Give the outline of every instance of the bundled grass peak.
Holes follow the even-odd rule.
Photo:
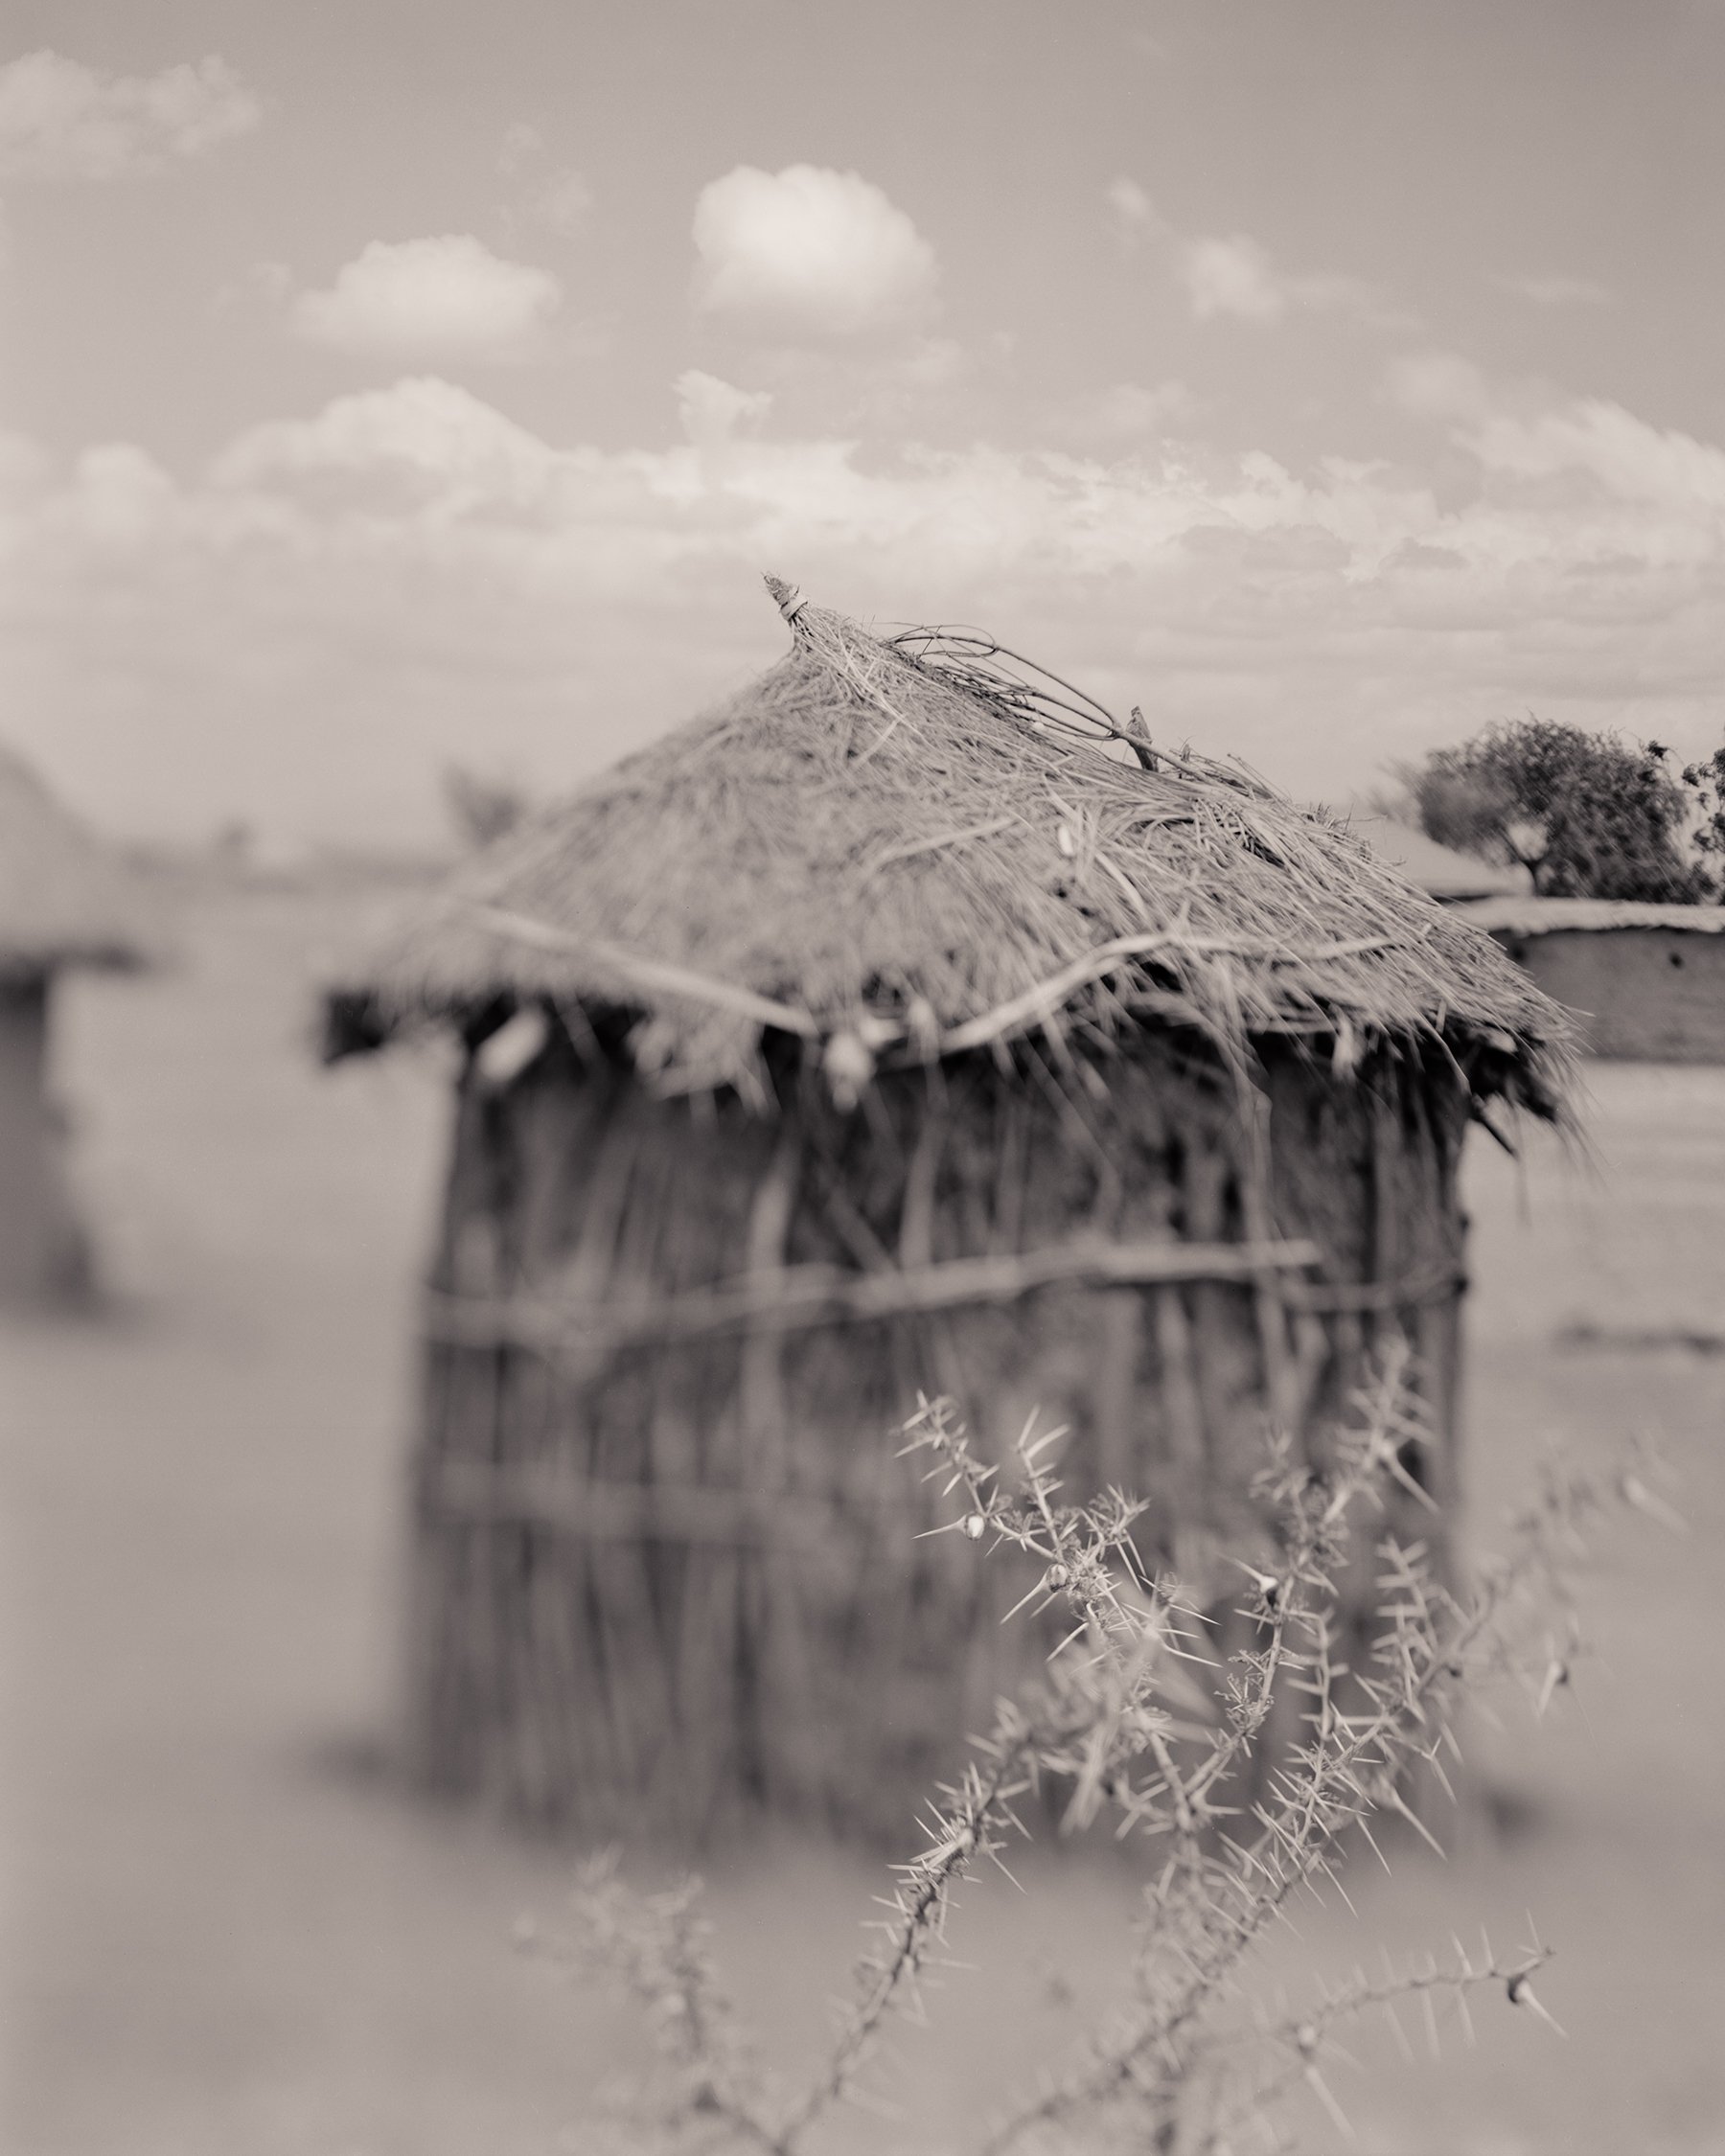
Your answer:
[[[21,759],[0,746],[0,975],[34,975],[66,962],[128,966],[146,957],[151,938],[140,929],[140,900],[123,867],[55,799]]]
[[[1245,767],[1166,749],[1083,695],[973,632],[922,629],[878,636],[768,580],[794,633],[790,654],[722,707],[624,762],[472,862],[335,1009],[337,1049],[378,1040],[411,1020],[469,1012],[500,996],[633,1013],[636,1063],[670,1089],[736,1085],[758,1092],[760,1034],[774,1027],[816,1044],[838,1083],[862,1083],[877,1061],[980,1049],[1039,1028],[1114,1031],[1125,1021],[1152,1017],[1236,1044],[1270,1033],[1309,1037],[1346,1069],[1374,1038],[1442,1039],[1477,1086],[1551,1112],[1562,1093],[1572,1036],[1562,1016],[1485,937],[1429,900],[1339,824],[1296,805]]]

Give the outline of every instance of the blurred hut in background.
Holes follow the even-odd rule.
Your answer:
[[[132,967],[147,955],[140,895],[122,864],[75,821],[14,753],[0,747],[0,1297],[10,1301],[79,1298],[93,1285],[89,1246],[72,1202],[64,1163],[64,1117],[50,1089],[49,1054],[53,993],[57,975],[67,966]]]
[[[1524,896],[1488,899],[1463,909],[1474,926],[1493,936],[1543,992],[1572,1010],[1590,1052],[1606,1059],[1682,1064],[1725,1064],[1725,906],[1703,905]]]
[[[1463,1250],[1456,1175],[1466,1123],[1496,1102],[1558,1114],[1567,1057],[1564,1021],[1492,945],[1334,826],[1234,766],[1171,752],[981,639],[922,631],[880,640],[774,586],[794,631],[790,654],[725,707],[631,760],[472,862],[368,974],[331,997],[331,1054],[373,1048],[412,1025],[452,1025],[466,1044],[445,1214],[426,1303],[425,1419],[416,1449],[410,1737],[423,1778],[599,1833],[651,1826],[687,1840],[750,1806],[901,1832],[911,1801],[1046,1645],[996,1620],[1024,1583],[956,1536],[914,1539],[933,1515],[889,1434],[924,1390],[951,1392],[985,1441],[1005,1448],[1031,1409],[1070,1427],[1066,1473],[1078,1492],[1114,1482],[1151,1500],[1139,1542],[1152,1564],[1185,1535],[1248,1534],[1268,1419],[1307,1439],[1348,1393],[1385,1327],[1413,1339],[1439,1442],[1411,1464],[1443,1503],[1452,1484]]]
[[[1373,854],[1433,898],[1448,905],[1530,892],[1530,880],[1526,868],[1501,866],[1444,845],[1415,827],[1392,817],[1371,813],[1348,816],[1348,828]]]

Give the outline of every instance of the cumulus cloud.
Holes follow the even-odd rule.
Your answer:
[[[1690,544],[1687,520],[1697,513],[1725,517],[1725,450],[1678,430],[1655,428],[1613,401],[1589,398],[1529,415],[1484,410],[1460,437],[1488,470],[1533,481],[1581,473],[1595,481],[1607,498],[1669,510],[1673,520],[1664,544]]]
[[[595,203],[592,191],[585,176],[573,167],[555,162],[538,129],[526,123],[517,123],[507,130],[499,154],[498,170],[517,191],[513,211],[562,234],[581,231],[588,222]]]
[[[404,488],[457,512],[482,503],[493,512],[538,501],[542,490],[549,453],[539,438],[463,388],[432,376],[404,378],[389,388],[340,396],[310,419],[274,421],[244,430],[210,466],[211,487],[231,499],[289,493],[301,483],[349,478],[363,484],[356,498],[381,508],[400,505]]]
[[[1058,437],[1091,443],[1115,445],[1159,438],[1192,414],[1196,402],[1187,385],[1176,378],[1154,384],[1119,382],[1090,398],[1065,406],[1053,415]]]
[[[149,78],[105,76],[50,50],[39,50],[0,67],[0,175],[29,179],[103,181],[156,170],[174,158],[197,157],[218,144],[257,127],[262,107],[233,68],[217,56],[169,67]]]
[[[1390,366],[1384,381],[1390,400],[1414,417],[1431,419],[1477,417],[1486,411],[1491,396],[1483,371],[1472,362],[1453,353],[1436,351],[1399,356]]]
[[[1691,750],[1717,740],[1716,654],[1725,642],[1725,448],[1647,424],[1616,404],[1505,392],[1475,377],[1427,404],[1456,461],[1441,496],[1421,471],[1331,459],[1298,471],[1260,452],[1228,457],[1194,445],[1063,454],[986,445],[872,457],[843,438],[774,438],[761,395],[693,371],[675,384],[686,440],[632,450],[553,445],[452,383],[424,375],[245,432],[196,482],[176,483],[135,448],[113,445],[59,471],[27,449],[0,460],[12,491],[0,529],[11,598],[4,662],[31,745],[95,814],[174,830],[233,814],[351,838],[413,839],[438,828],[437,766],[478,745],[542,783],[565,783],[707,700],[779,650],[783,629],[757,591],[761,568],[794,577],[816,598],[865,614],[979,620],[1119,707],[1141,701],[1157,734],[1238,751],[1301,794],[1353,793],[1381,765],[1527,706],[1584,723],[1629,725]]]
[[[1261,244],[1244,234],[1224,238],[1198,238],[1183,243],[1179,251],[1179,268],[1195,315],[1202,320],[1227,315],[1249,321],[1274,322],[1298,310],[1343,311],[1369,319],[1389,320],[1363,282],[1342,275],[1289,275],[1276,269]]]
[[[716,447],[728,441],[741,424],[763,420],[774,401],[770,391],[746,391],[701,370],[685,370],[674,385],[684,433],[697,447]]]
[[[529,214],[557,232],[569,233],[581,230],[589,220],[594,205],[593,194],[584,175],[572,168],[556,168],[538,184],[525,205]]]
[[[1118,238],[1131,250],[1161,242],[1199,321],[1227,317],[1269,325],[1300,310],[1341,312],[1381,327],[1414,327],[1406,318],[1388,310],[1368,285],[1356,278],[1336,274],[1290,274],[1278,268],[1261,242],[1247,235],[1184,237],[1169,226],[1140,184],[1128,176],[1118,176],[1104,190],[1104,200]]]
[[[497,360],[520,358],[537,349],[563,295],[558,279],[539,266],[498,258],[472,235],[451,234],[395,242],[374,241],[339,270],[331,288],[301,293],[289,311],[293,329],[306,339],[364,356],[419,353]]]
[[[1475,364],[1452,353],[1435,352],[1400,356],[1387,371],[1384,387],[1392,401],[1414,417],[1435,422],[1495,480],[1536,485],[1552,515],[1572,519],[1577,547],[1589,548],[1606,512],[1636,526],[1635,556],[1646,560],[1692,555],[1725,534],[1725,449],[1680,430],[1657,428],[1614,401],[1594,398],[1555,400],[1535,385],[1494,385]]]
[[[957,340],[942,337],[921,337],[895,361],[889,363],[891,375],[908,388],[932,391],[948,389],[967,378],[976,366],[970,353]]]
[[[1560,273],[1525,275],[1501,275],[1493,280],[1501,288],[1536,306],[1547,308],[1611,305],[1614,296],[1607,287],[1592,279]]]
[[[929,310],[939,277],[933,250],[882,190],[855,172],[796,164],[774,174],[745,165],[704,187],[697,202],[693,231],[699,261],[694,296],[700,309],[773,333],[842,338],[912,321]]]
[[[1139,183],[1128,176],[1121,175],[1111,182],[1104,192],[1104,198],[1117,235],[1130,246],[1165,235],[1166,228],[1150,196]]]
[[[128,442],[92,446],[78,457],[74,470],[74,482],[82,527],[97,544],[121,547],[147,541],[176,510],[175,491],[168,474],[145,451]]]
[[[1228,313],[1248,319],[1276,320],[1286,312],[1289,301],[1284,282],[1273,272],[1266,250],[1247,237],[1238,236],[1229,239],[1198,239],[1183,249],[1182,272],[1195,313],[1201,320]]]

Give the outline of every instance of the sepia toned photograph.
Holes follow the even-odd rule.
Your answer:
[[[1725,3],[1668,0],[0,0],[0,2156],[1725,2156]]]

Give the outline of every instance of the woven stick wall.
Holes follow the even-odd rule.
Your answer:
[[[1030,1045],[882,1076],[851,1114],[790,1057],[777,1067],[778,1116],[654,1097],[626,1067],[555,1028],[543,1053],[512,1084],[464,1083],[444,1237],[427,1303],[426,1412],[416,1472],[411,1741],[422,1777],[592,1834],[643,1833],[697,1842],[759,1805],[863,1832],[902,1833],[910,1804],[1042,1651],[1033,1630],[996,1621],[1025,1583],[954,1536],[915,1540],[932,1514],[889,1435],[921,1390],[947,1390],[1003,1450],[1032,1409],[1073,1429],[1065,1458],[1076,1491],[1115,1482],[1152,1500],[1139,1543],[1152,1562],[1192,1532],[1245,1533],[1267,1417],[1307,1434],[1343,1396],[1379,1328],[1397,1323],[1415,1341],[1443,1443],[1453,1440],[1461,1236],[1455,1183],[1467,1092],[1446,1059],[1386,1052],[1348,1077],[1269,1042],[1254,1087],[1173,1034],[1141,1033],[1101,1061],[1054,1067]]]

